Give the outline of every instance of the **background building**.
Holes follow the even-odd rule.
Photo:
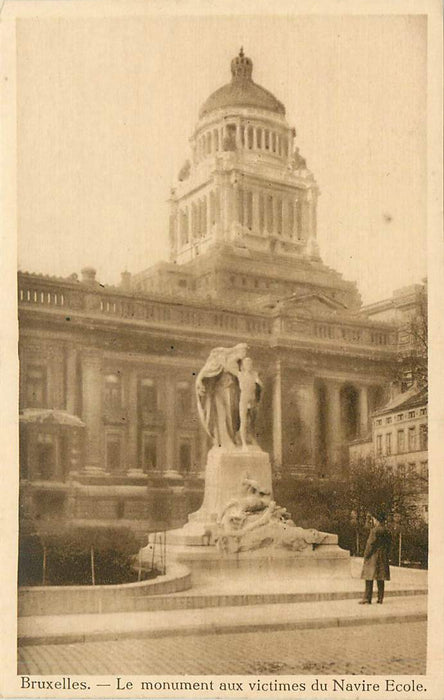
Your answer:
[[[295,131],[286,121],[284,107],[272,94],[252,81],[252,61],[241,52],[231,63],[231,81],[212,94],[202,106],[191,142],[191,158],[184,163],[171,193],[170,260],[133,275],[124,271],[119,287],[103,286],[91,267],[66,279],[19,272],[21,446],[22,492],[25,512],[52,524],[59,517],[76,522],[126,522],[145,530],[178,524],[199,504],[208,440],[198,421],[194,393],[195,377],[212,347],[246,341],[266,387],[257,427],[259,444],[270,453],[275,473],[315,479],[342,476],[350,440],[369,435],[370,415],[389,398],[389,384],[399,344],[399,319],[385,316],[379,307],[363,309],[356,285],[322,263],[317,243],[316,209],[319,192],[312,173],[294,143]]]

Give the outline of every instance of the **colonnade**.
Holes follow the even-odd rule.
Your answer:
[[[298,378],[290,378],[278,360],[273,374],[272,397],[272,438],[274,463],[278,469],[287,467],[291,469],[300,466],[317,466],[317,471],[326,475],[335,472],[336,466],[344,464],[348,454],[348,443],[355,438],[366,438],[370,429],[369,418],[371,411],[375,409],[372,387],[376,389],[380,386],[329,378],[321,379],[302,375]],[[297,423],[298,429],[296,444],[296,458],[301,464],[294,464],[288,439]],[[353,404],[347,404],[351,396]]]
[[[176,213],[176,222],[178,222],[179,245],[183,246],[188,244],[193,240],[204,238],[210,233],[218,218],[219,204],[218,192],[212,191],[180,207]],[[173,220],[170,224],[173,228],[175,224]],[[172,235],[174,238],[174,231]]]
[[[208,156],[225,150],[242,149],[268,152],[283,158],[287,159],[291,153],[291,145],[292,137],[288,129],[278,130],[268,127],[237,122],[233,122],[216,127],[211,127],[197,138],[195,142],[195,161],[199,162]]]
[[[179,249],[195,240],[204,238],[212,232],[214,226],[222,219],[224,228],[229,229],[232,223],[238,223],[256,234],[271,234],[285,237],[297,241],[302,241],[314,234],[315,219],[313,199],[310,200],[309,190],[301,193],[300,197],[282,192],[260,190],[235,184],[221,197],[218,191],[211,191],[178,207],[170,222],[172,240],[177,239]]]

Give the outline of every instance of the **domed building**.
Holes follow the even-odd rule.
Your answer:
[[[270,92],[253,81],[253,63],[241,50],[231,63],[231,81],[211,94],[201,107],[196,127],[190,139],[191,156],[183,165],[171,193],[170,240],[170,265],[162,264],[133,277],[133,288],[147,291],[176,289],[181,293],[191,292],[211,298],[223,297],[242,304],[267,296],[271,298],[322,289],[323,294],[347,308],[359,308],[360,300],[354,284],[342,281],[341,276],[321,264],[317,240],[316,208],[319,191],[315,180],[295,144],[295,130],[286,120],[284,105]]]
[[[231,79],[203,102],[190,143],[190,151],[170,193],[169,259],[134,275],[124,271],[119,287],[101,285],[91,267],[66,279],[19,272],[21,451],[21,481],[25,511],[42,520],[124,522],[145,531],[183,524],[187,513],[198,508],[202,490],[202,476],[210,444],[197,416],[194,380],[212,348],[246,342],[265,387],[256,426],[259,445],[270,454],[275,474],[287,479],[343,477],[350,441],[368,436],[372,411],[383,402],[398,348],[399,319],[378,320],[381,306],[363,309],[357,287],[322,262],[317,241],[317,184],[296,144],[294,128],[287,121],[285,107],[271,92],[253,82],[253,61],[241,52],[231,61]],[[397,313],[410,308],[412,297],[399,292],[393,300]]]

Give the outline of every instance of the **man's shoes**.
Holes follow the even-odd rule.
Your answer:
[[[361,600],[360,599],[359,604],[371,604],[371,601],[364,599],[365,600]]]

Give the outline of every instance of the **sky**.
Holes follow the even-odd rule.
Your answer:
[[[188,140],[196,124],[200,106],[212,91],[230,80],[230,62],[242,46],[253,62],[253,79],[285,103],[288,122],[297,129],[296,143],[318,182],[321,193],[318,204],[318,240],[323,261],[358,283],[364,304],[389,297],[394,289],[421,281],[426,274],[426,22],[422,16],[261,16],[199,16],[187,17],[33,18],[19,19],[17,31],[18,255],[21,270],[66,276],[87,265],[95,267],[101,283],[118,283],[122,270],[139,271],[168,256],[168,197],[176,175],[189,153]]]

